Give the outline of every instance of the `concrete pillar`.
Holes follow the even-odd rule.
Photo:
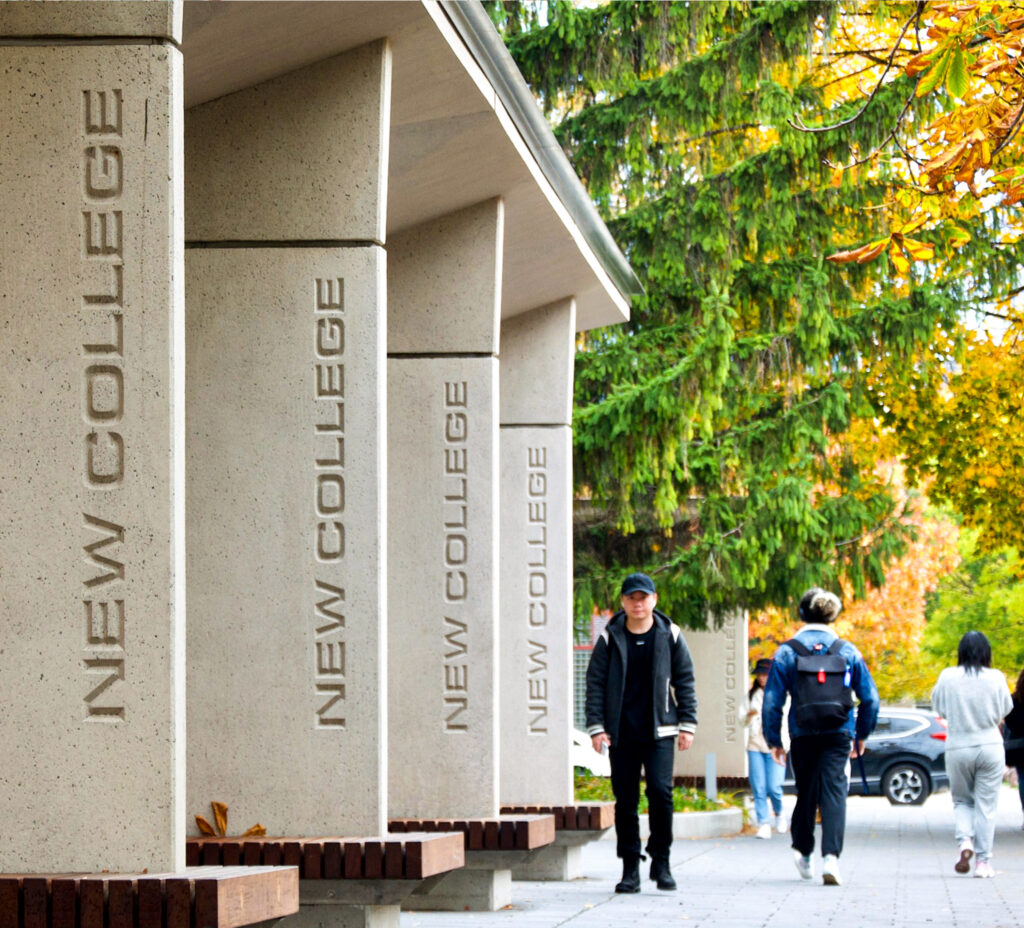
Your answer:
[[[677,752],[674,772],[676,776],[705,776],[705,755],[715,753],[717,778],[747,776],[744,719],[744,704],[750,683],[747,653],[747,616],[745,612],[734,612],[727,616],[721,629],[702,631],[686,630],[685,637],[694,662],[696,691],[699,703],[699,723],[693,747],[687,752]]]
[[[5,461],[0,473],[0,599],[5,637],[0,656],[2,686],[0,816],[7,839],[0,844],[0,871],[176,870],[184,866],[184,817],[182,524],[183,520],[182,74],[179,3],[61,4],[0,4],[0,255],[0,325],[4,346],[0,377],[0,441]]]
[[[569,804],[573,799],[571,752],[572,704],[572,458],[571,427],[575,333],[575,302],[570,299],[504,321],[501,336],[501,617],[502,733],[501,804]]]
[[[197,107],[186,113],[188,354],[189,813],[205,812],[211,799],[228,803],[234,834],[259,821],[273,834],[304,836],[323,834],[374,835],[386,832],[386,785],[384,449],[385,254],[383,250],[391,60],[387,43],[377,42]]]
[[[503,205],[493,199],[392,237],[389,243],[388,385],[389,719],[389,814],[393,817],[476,817],[497,815],[499,766],[498,567],[498,351]],[[457,892],[471,905],[484,898],[497,909],[508,902],[508,871],[478,870],[459,878],[483,884],[470,893],[460,882]]]

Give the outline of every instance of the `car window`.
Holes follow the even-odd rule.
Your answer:
[[[921,720],[912,718],[898,717],[894,717],[890,720],[890,727],[892,732],[903,732],[912,730],[921,726]]]
[[[891,718],[879,715],[876,726],[872,734],[872,737],[877,737],[889,734],[891,730]]]

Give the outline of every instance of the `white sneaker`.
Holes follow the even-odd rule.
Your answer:
[[[841,878],[838,863],[838,857],[835,855],[825,855],[823,858],[823,881],[824,885],[832,885],[836,886],[841,885]]]
[[[974,854],[973,843],[970,838],[963,838],[959,844],[958,849],[959,856],[954,866],[955,872],[962,874],[967,874],[970,870],[970,861]]]
[[[772,832],[772,826],[768,823],[763,823],[758,828],[756,834],[756,838],[766,840],[771,838]]]
[[[976,863],[974,876],[977,878],[990,879],[995,876],[995,872],[991,864],[988,860],[980,860]]]
[[[802,879],[807,880],[811,880],[814,875],[813,863],[809,855],[808,856],[802,855],[799,851],[794,849],[794,861],[797,869]]]
[[[779,814],[775,819],[775,829],[778,834],[785,834],[788,829],[788,822],[784,814]]]

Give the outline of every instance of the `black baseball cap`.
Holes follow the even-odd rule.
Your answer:
[[[642,591],[648,594],[656,594],[655,584],[652,579],[644,573],[633,573],[624,578],[621,588],[620,596],[625,596],[637,591]]]

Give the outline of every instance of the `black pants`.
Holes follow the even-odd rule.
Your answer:
[[[661,856],[668,857],[672,839],[672,785],[675,739],[670,737],[641,743],[621,741],[610,748],[611,782],[616,801],[615,818],[618,857],[640,857],[641,853],[638,810],[640,777],[642,767],[646,778],[646,793],[649,805],[650,836],[647,846],[648,853],[653,857]]]
[[[814,830],[817,807],[821,807],[822,827],[821,854],[839,856],[843,848],[848,781],[846,766],[852,743],[850,737],[842,732],[793,737],[790,751],[797,793],[797,799],[790,823],[793,848],[807,856],[813,852],[815,844]]]

